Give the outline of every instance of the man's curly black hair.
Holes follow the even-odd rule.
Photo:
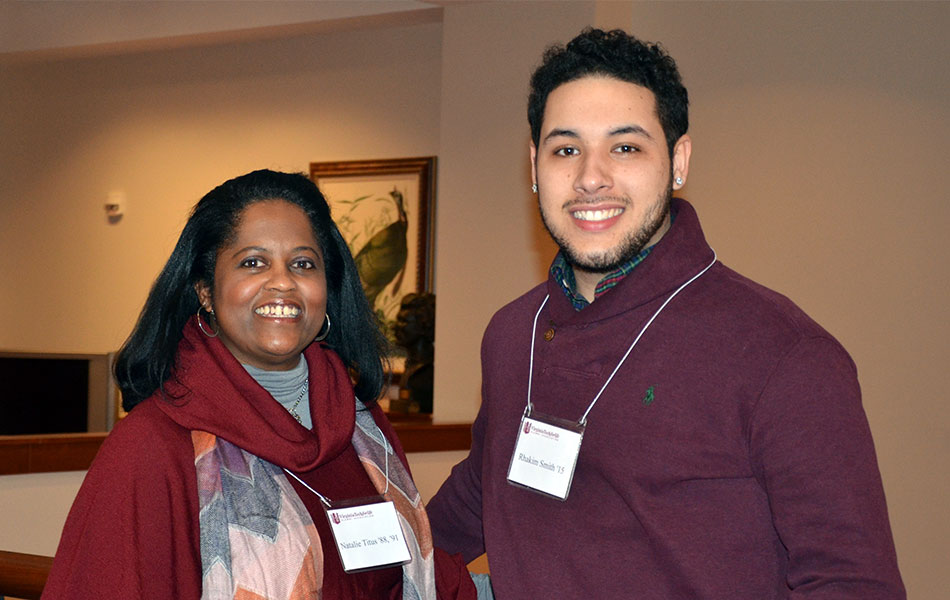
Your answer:
[[[566,45],[553,45],[545,51],[541,64],[531,76],[528,104],[528,116],[532,139],[536,147],[540,141],[540,134],[547,98],[554,89],[563,84],[590,75],[607,76],[638,85],[650,90],[656,98],[657,114],[663,129],[671,157],[676,141],[688,130],[688,93],[683,85],[675,62],[659,44],[645,43],[621,30],[605,31],[588,27]]]

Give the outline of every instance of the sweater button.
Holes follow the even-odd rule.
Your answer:
[[[553,327],[544,332],[544,337],[545,341],[551,341],[555,336],[555,330]]]

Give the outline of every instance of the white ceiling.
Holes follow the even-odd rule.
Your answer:
[[[72,56],[135,49],[169,47],[213,41],[247,39],[292,33],[350,28],[376,22],[416,22],[433,19],[443,2],[427,0],[241,0],[0,0],[0,55],[8,59],[19,57]]]

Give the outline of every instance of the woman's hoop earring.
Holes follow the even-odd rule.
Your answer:
[[[203,307],[199,305],[196,315],[197,320],[199,328],[206,337],[212,338],[217,337],[221,329],[213,330],[213,334],[208,332],[203,325],[203,321],[200,315],[200,312]],[[207,311],[213,318],[214,314],[213,308],[212,308]]]
[[[331,324],[330,319],[328,313],[325,313],[326,324],[326,328],[323,332],[322,335],[318,334],[318,336],[314,338],[314,342],[315,341],[319,342],[325,340],[329,333]]]

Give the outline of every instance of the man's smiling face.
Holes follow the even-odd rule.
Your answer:
[[[538,187],[539,205],[545,226],[575,270],[590,273],[607,273],[627,262],[644,248],[656,243],[669,228],[669,207],[673,176],[685,176],[689,154],[689,138],[685,135],[675,145],[672,162],[652,92],[641,86],[606,76],[595,75],[573,80],[554,89],[547,98],[538,147],[531,145],[532,173]]]

